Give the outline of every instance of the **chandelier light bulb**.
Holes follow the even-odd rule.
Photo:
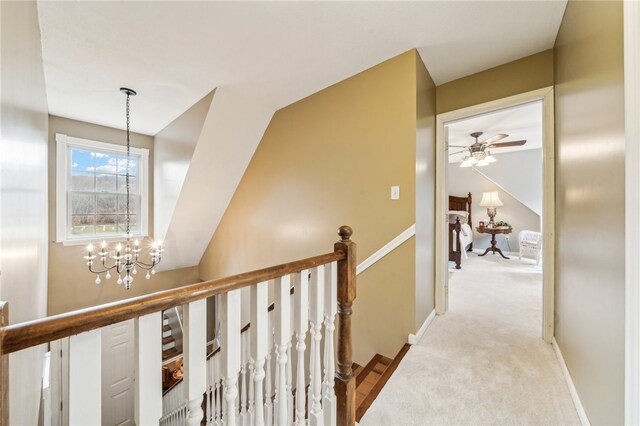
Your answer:
[[[116,249],[118,252],[122,250],[122,244],[120,243],[118,243],[116,247]]]
[[[105,240],[103,240],[101,244],[101,248],[104,249],[106,248],[107,244]]]
[[[118,275],[117,285],[118,283],[118,285],[122,285],[123,283],[123,281],[120,275]]]
[[[151,277],[149,271],[147,271],[145,278],[148,279],[152,278]]]
[[[87,247],[88,252],[90,253],[92,252],[94,248],[92,244],[90,242]]]
[[[111,277],[111,275],[109,271],[108,270],[105,276],[105,279],[109,280]]]
[[[136,247],[136,248],[138,247],[140,243],[138,239],[137,238],[134,242],[134,244]]]
[[[99,274],[96,274],[96,277],[95,284],[98,285],[102,282],[101,281]]]

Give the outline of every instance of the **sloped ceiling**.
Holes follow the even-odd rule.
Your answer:
[[[469,135],[474,132],[484,132],[479,141],[485,140],[499,133],[510,135],[499,142],[505,142],[519,140],[527,140],[525,144],[521,146],[510,147],[495,149],[491,151],[493,155],[542,148],[542,101],[536,101],[521,105],[492,112],[457,121],[447,125],[449,133],[449,144],[459,146],[469,146],[476,141]],[[449,163],[461,163],[469,151],[459,148],[451,147],[449,151]]]
[[[276,110],[407,50],[417,48],[435,82],[439,84],[553,47],[567,1],[545,1],[308,2],[183,2],[179,1],[147,2],[42,1],[38,2],[49,110],[51,114],[118,128],[124,127],[123,102],[118,87],[129,86],[140,92],[133,106],[132,130],[152,136],[217,87],[231,86],[257,103]]]

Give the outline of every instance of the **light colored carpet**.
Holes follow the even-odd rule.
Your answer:
[[[435,318],[422,340],[411,348],[381,393],[361,420],[360,425],[571,425],[580,423],[559,364],[552,347],[541,339],[542,295],[541,269],[532,262],[518,261],[517,256],[507,260],[489,254],[483,258],[471,253],[460,269],[451,275],[449,289],[449,313]]]

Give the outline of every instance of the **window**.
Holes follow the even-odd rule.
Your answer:
[[[126,228],[126,169],[127,165],[126,146],[105,143],[76,138],[61,134],[56,134],[57,148],[57,234],[56,241],[66,243],[82,242],[99,239],[122,238]],[[147,236],[148,208],[148,149],[132,148],[129,160],[129,181],[130,193],[129,208],[131,221],[130,228],[132,234],[138,236]]]

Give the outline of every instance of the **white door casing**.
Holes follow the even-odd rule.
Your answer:
[[[447,178],[448,158],[446,124],[451,122],[478,115],[535,101],[542,100],[543,108],[543,212],[541,219],[543,236],[543,313],[542,336],[547,343],[551,343],[554,335],[555,249],[555,151],[554,128],[554,96],[553,86],[540,89],[437,115],[436,120],[436,253],[435,309],[437,314],[446,313],[448,306],[447,294],[448,282],[448,199]]]
[[[625,121],[625,228],[626,232],[625,245],[625,424],[636,425],[640,423],[640,354],[640,249],[637,243],[640,233],[640,226],[638,222],[640,215],[640,52],[640,3],[633,1],[624,1],[623,6],[624,32]]]
[[[104,327],[102,332],[102,424],[107,426],[116,425],[135,425],[134,416],[135,399],[134,395],[135,331],[133,319]]]

